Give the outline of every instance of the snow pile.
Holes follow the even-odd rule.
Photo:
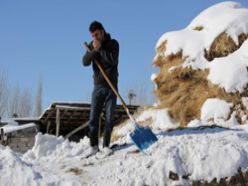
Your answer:
[[[203,106],[201,110],[201,120],[205,122],[206,122],[212,119],[214,122],[215,123],[219,123],[218,121],[219,119],[226,120],[228,119],[228,116],[230,112],[230,108],[231,108],[233,104],[232,103],[228,103],[222,100],[216,99],[208,99],[203,105]]]
[[[57,138],[57,137],[49,135],[43,135],[39,133],[38,133],[36,137],[36,140],[34,146],[31,151],[27,152],[24,157],[27,158],[35,160],[43,158],[44,159],[52,157],[54,158],[54,161],[59,161],[62,159],[73,157],[79,155],[77,154],[81,154],[83,150],[83,146],[87,143],[88,146],[88,144],[85,140],[81,140],[80,143],[71,143],[67,140],[66,140],[62,137]],[[68,151],[64,149],[66,149],[71,149]]]
[[[140,125],[149,126],[153,128],[153,130],[165,130],[172,129],[178,127],[178,126],[175,122],[171,120],[170,116],[168,114],[167,109],[151,109],[153,108],[145,110],[138,115],[136,119],[135,117],[136,122],[140,124]],[[115,134],[118,138],[121,137],[125,136],[134,130],[134,128],[131,122],[127,122],[129,123],[126,123],[122,126],[117,128],[114,132]]]
[[[1,185],[37,185],[40,183],[41,175],[33,169],[32,165],[25,162],[15,153],[9,148],[6,148],[0,145],[0,174],[1,172],[0,181]]]
[[[78,186],[82,185],[80,179],[80,177],[76,177],[73,172],[74,169],[70,169],[69,165],[66,165],[66,161],[76,157],[77,154],[81,154],[85,149],[82,148],[82,143],[77,143],[69,142],[61,137],[57,138],[54,136],[47,135],[43,135],[39,133],[36,137],[35,146],[29,151],[23,155],[18,154],[12,151],[9,147],[5,147],[0,145],[0,175],[1,173],[0,182],[1,185],[12,186],[18,185],[23,186],[32,185],[48,185],[61,186],[65,185],[72,186]]]
[[[182,179],[183,176],[188,175],[191,180],[206,180],[210,182],[213,178],[219,179],[225,177],[229,177],[235,174],[240,166],[246,170],[248,167],[248,160],[247,141],[248,137],[247,133],[240,129],[226,129],[222,128],[206,129],[196,129],[195,128],[178,131],[169,132],[160,138],[159,142],[150,149],[152,156],[150,160],[150,170],[146,172],[148,173],[146,185],[166,185],[168,180],[169,172],[171,171],[178,174],[181,181],[187,181]]]

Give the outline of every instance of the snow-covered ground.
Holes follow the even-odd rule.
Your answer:
[[[237,125],[231,117],[226,123],[228,127],[203,127],[211,124],[210,118],[214,117],[215,122],[220,125],[224,125],[226,115],[228,114],[230,105],[218,99],[208,100],[201,112],[204,122],[195,120],[191,122],[191,127],[183,129],[175,129],[167,133],[164,129],[171,129],[175,126],[167,114],[163,114],[165,110],[147,110],[142,113],[136,118],[139,122],[144,121],[151,117],[153,118],[152,128],[159,140],[154,144],[145,152],[136,152],[137,148],[131,141],[128,134],[134,129],[129,121],[124,127],[118,129],[118,134],[122,137],[114,143],[116,147],[113,155],[103,159],[97,159],[95,156],[87,159],[82,159],[83,154],[89,147],[89,139],[86,137],[77,143],[68,141],[62,137],[58,137],[47,135],[37,134],[34,147],[23,155],[13,152],[10,148],[6,147],[0,146],[0,171],[1,175],[0,180],[1,185],[12,186],[18,185],[22,186],[31,185],[44,185],[61,186],[66,185],[70,186],[89,185],[173,185],[190,185],[190,180],[206,180],[210,181],[215,178],[219,179],[225,177],[229,177],[235,174],[240,167],[245,171],[248,169],[248,124],[242,125]],[[170,172],[174,172],[179,176],[179,180],[175,181],[169,179]],[[219,106],[214,115],[213,110],[217,103]]]
[[[23,155],[17,154],[7,147],[0,146],[0,171],[1,175],[0,180],[1,185],[9,186],[46,185],[60,186],[65,185],[119,185],[189,185],[191,180],[206,180],[210,181],[214,178],[230,177],[236,173],[240,166],[244,171],[248,169],[248,124],[242,126],[238,125],[229,126],[229,128],[219,127],[212,128],[204,127],[191,127],[180,130],[173,130],[169,132],[164,132],[158,128],[153,130],[156,134],[159,140],[154,144],[144,153],[135,153],[136,147],[132,143],[127,135],[122,138],[113,144],[120,144],[115,149],[114,154],[104,159],[97,159],[94,157],[86,159],[81,159],[84,151],[88,148],[89,141],[86,137],[78,143],[68,141],[61,137],[57,138],[56,136],[37,134],[34,147]],[[180,180],[174,181],[169,179],[170,171],[178,174]],[[183,176],[188,176],[189,180],[183,178]],[[198,120],[198,126],[203,124]]]
[[[201,109],[200,120],[192,120],[185,129],[176,129],[178,125],[169,116],[165,110],[146,110],[137,117],[137,121],[144,121],[151,118],[150,126],[157,136],[159,140],[155,143],[144,153],[135,153],[136,147],[131,141],[128,135],[133,129],[130,122],[115,132],[122,138],[113,143],[118,145],[113,155],[100,160],[93,157],[86,159],[81,159],[82,155],[89,147],[89,139],[85,138],[78,143],[68,141],[61,137],[38,134],[33,148],[24,154],[17,154],[7,147],[0,146],[0,185],[8,186],[47,185],[51,186],[108,185],[190,185],[190,180],[205,180],[210,181],[215,178],[232,177],[240,167],[243,171],[248,171],[248,125],[246,115],[242,118],[244,125],[238,125],[234,116],[230,115],[232,104],[220,99],[213,98],[206,101]],[[209,63],[204,57],[204,49],[209,47],[216,36],[225,31],[236,41],[239,34],[248,32],[248,10],[235,2],[223,2],[204,11],[190,23],[188,27],[180,31],[166,33],[159,40],[157,46],[167,39],[167,52],[159,55],[168,55],[182,50],[184,56],[189,56],[184,64],[200,69],[210,69],[208,79],[213,83],[223,88],[228,92],[243,91],[248,82],[247,68],[248,64],[248,41],[244,42],[240,49],[225,57],[216,59]],[[175,181],[169,179],[170,172],[174,172],[179,176],[179,180]],[[248,110],[248,98],[243,96],[242,101]],[[204,28],[201,32],[191,29],[200,26]],[[221,127],[208,127],[213,124],[219,125]],[[174,129],[170,132],[166,129]]]

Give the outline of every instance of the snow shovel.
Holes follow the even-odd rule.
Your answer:
[[[94,62],[97,66],[107,82],[117,97],[118,97],[122,104],[135,129],[134,131],[130,133],[130,136],[135,145],[142,151],[146,149],[158,140],[156,136],[151,130],[151,129],[147,127],[143,127],[139,125],[131,115],[128,108],[126,104],[122,98],[119,93],[113,85],[112,83],[103,69],[100,64],[95,58],[94,61]],[[90,52],[91,51],[86,41],[84,44],[88,52]]]

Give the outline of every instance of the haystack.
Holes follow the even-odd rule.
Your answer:
[[[205,101],[210,98],[217,98],[233,104],[228,120],[233,113],[237,121],[241,124],[245,122],[248,114],[248,110],[241,99],[248,97],[248,88],[247,84],[239,91],[229,91],[219,84],[214,83],[208,78],[210,71],[209,65],[217,58],[225,58],[239,50],[243,43],[247,42],[248,34],[248,10],[236,3],[232,2],[224,2],[216,5],[205,10],[194,19],[188,27],[180,31],[165,33],[159,40],[156,47],[156,55],[153,62],[154,66],[160,69],[153,80],[156,88],[155,93],[159,100],[159,104],[158,108],[168,108],[171,117],[181,126],[185,126],[191,121],[195,119],[200,120],[201,109]],[[222,21],[223,17],[229,18],[226,14],[231,14],[231,19]],[[222,73],[227,73],[224,68]],[[217,25],[222,22],[224,25]],[[232,74],[226,74],[227,77]]]

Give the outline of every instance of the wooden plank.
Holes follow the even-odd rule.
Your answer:
[[[77,132],[83,129],[88,126],[88,122],[85,122],[84,124],[78,127],[66,135],[65,138],[69,138],[70,137]]]
[[[61,109],[66,110],[73,110],[82,111],[86,111],[84,110],[89,111],[90,109],[90,107],[78,107],[72,106],[60,105],[56,105],[55,107],[56,109],[60,109],[63,110]]]
[[[54,109],[50,109],[46,111],[41,118],[43,118],[46,113],[47,113],[47,115],[44,119],[44,124],[46,124],[49,119],[53,114],[54,113]]]

